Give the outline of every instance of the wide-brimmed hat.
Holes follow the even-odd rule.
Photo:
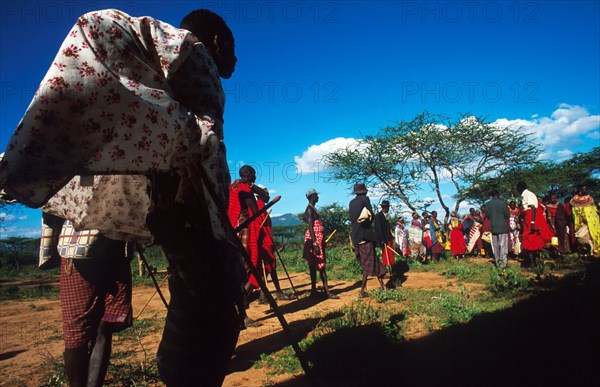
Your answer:
[[[313,188],[309,188],[311,189],[307,190],[306,194],[305,194],[307,198],[311,196],[311,195],[315,195],[316,193],[318,196],[318,192]]]
[[[366,194],[368,191],[365,185],[365,184],[360,183],[356,183],[355,185],[354,183],[353,193],[358,195],[359,194]]]

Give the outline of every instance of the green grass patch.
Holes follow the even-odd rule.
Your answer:
[[[58,286],[46,284],[41,284],[39,285],[28,285],[24,286],[10,285],[0,287],[0,300],[4,301],[13,300],[25,300],[46,299],[55,300],[59,298],[59,291]]]

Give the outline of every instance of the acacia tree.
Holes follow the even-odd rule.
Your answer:
[[[485,118],[464,114],[454,119],[445,116],[424,112],[410,121],[403,121],[394,126],[385,127],[375,135],[365,136],[355,144],[326,155],[324,159],[329,168],[331,179],[351,182],[362,181],[383,190],[385,194],[401,201],[411,210],[423,209],[426,204],[416,196],[425,183],[435,192],[438,202],[449,217],[450,207],[441,190],[442,184],[449,183],[453,188],[454,210],[457,211],[461,203],[469,197],[470,191],[478,187],[483,180],[503,174],[507,171],[533,164],[540,153],[537,145],[532,142],[531,134],[520,132],[521,128],[497,126],[487,122]]]

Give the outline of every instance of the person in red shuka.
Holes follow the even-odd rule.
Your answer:
[[[264,266],[265,274],[265,284],[266,282],[266,276],[270,274],[271,278],[276,290],[275,295],[278,299],[287,299],[281,288],[276,269],[276,259],[274,253],[274,245],[272,229],[272,222],[269,214],[265,212],[259,219],[258,247],[259,251],[259,257]],[[269,202],[270,196],[267,189],[263,187],[264,193],[257,195],[257,206],[259,211]]]
[[[323,285],[325,297],[335,299],[339,298],[337,295],[330,293],[327,280],[324,239],[324,228],[315,206],[319,199],[317,191],[311,188],[306,192],[306,196],[309,202],[305,211],[305,217],[308,224],[308,228],[305,234],[303,256],[308,262],[311,281],[311,297],[318,296],[316,285],[316,272],[318,269]]]
[[[256,172],[254,168],[245,164],[240,168],[239,173],[240,179],[235,180],[230,186],[229,213],[229,218],[232,225],[235,229],[254,214],[258,212],[258,206],[255,197],[255,193],[260,194],[265,194],[263,189],[254,184],[256,179]],[[252,222],[245,228],[239,231],[238,235],[253,264],[259,272],[262,272],[262,266],[259,257],[259,251],[258,240],[261,218],[259,217]],[[258,282],[255,276],[248,271],[248,281],[243,285],[248,297],[254,290],[259,288]]]
[[[537,266],[537,259],[539,252],[551,239],[553,234],[546,221],[542,207],[534,193],[528,190],[525,182],[521,181],[517,183],[517,190],[521,195],[523,208],[522,241],[524,256],[523,267],[533,267]]]

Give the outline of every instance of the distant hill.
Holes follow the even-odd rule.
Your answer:
[[[273,216],[271,217],[273,226],[293,226],[298,225],[302,223],[301,221],[297,219],[295,215],[290,213],[289,213],[277,216]]]

